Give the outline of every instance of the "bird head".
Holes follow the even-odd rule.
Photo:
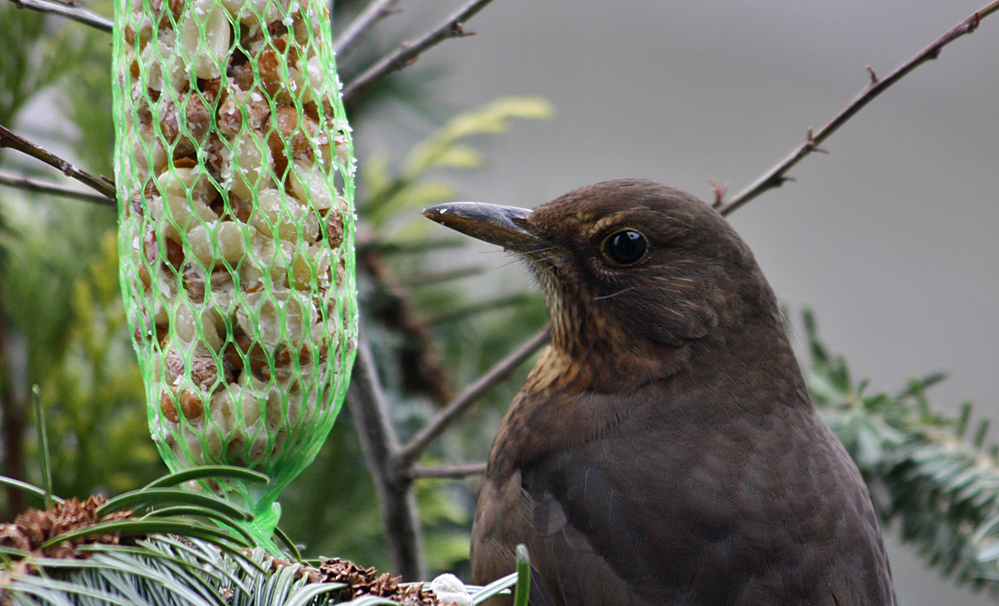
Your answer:
[[[699,345],[730,346],[733,337],[755,322],[780,323],[778,304],[748,248],[718,212],[692,196],[653,181],[621,178],[580,188],[532,210],[476,203],[439,204],[423,211],[426,217],[470,236],[504,247],[525,259],[543,288],[552,326],[552,350],[568,362],[585,370],[591,387],[599,390],[604,383],[620,388],[623,377],[637,384],[676,373]]]

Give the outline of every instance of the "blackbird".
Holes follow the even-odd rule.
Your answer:
[[[854,463],[813,407],[784,328],[778,302],[745,243],[716,211],[692,196],[653,181],[624,178],[584,187],[531,210],[473,203],[442,204],[425,210],[424,215],[446,226],[517,253],[526,260],[543,289],[551,323],[551,341],[514,400],[494,440],[473,524],[471,555],[473,582],[484,584],[513,571],[515,545],[526,544],[532,557],[532,604],[720,606],[731,605],[890,605],[895,603],[888,560],[869,493]]]

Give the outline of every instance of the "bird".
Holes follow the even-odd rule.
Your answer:
[[[465,234],[502,247],[525,260],[543,291],[550,322],[550,341],[510,405],[493,442],[474,517],[470,557],[473,583],[485,584],[515,570],[514,549],[526,544],[531,560],[531,605],[616,605],[727,606],[889,606],[895,603],[890,568],[876,512],[858,468],[813,406],[785,328],[779,304],[746,243],[716,210],[693,196],[649,179],[615,179],[583,187],[533,209],[464,202],[440,204],[423,211],[425,217]]]

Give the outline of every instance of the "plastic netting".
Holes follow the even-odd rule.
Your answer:
[[[257,514],[270,510],[279,492],[314,458],[332,426],[344,396],[357,338],[353,245],[353,158],[331,47],[328,9],[317,0],[120,0],[116,8],[115,61],[116,172],[119,207],[120,280],[146,388],[150,428],[160,453],[172,470],[207,464],[229,464],[260,470],[273,478],[264,488],[234,483],[203,486],[242,501]]]

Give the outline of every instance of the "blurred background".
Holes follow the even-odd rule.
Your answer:
[[[868,84],[867,65],[883,76],[980,7],[981,0],[920,0],[779,2],[702,0],[689,2],[496,0],[465,25],[477,35],[443,43],[350,107],[358,163],[362,307],[398,429],[404,439],[428,421],[443,403],[545,323],[541,302],[524,268],[494,248],[458,239],[418,217],[420,205],[440,197],[531,207],[585,184],[626,175],[658,179],[710,201],[713,178],[736,194],[790,152]],[[796,180],[762,196],[730,216],[794,318],[805,306],[815,310],[826,345],[845,356],[857,378],[870,378],[872,391],[898,391],[909,378],[944,370],[950,377],[928,392],[935,406],[949,412],[971,399],[977,419],[999,417],[999,238],[999,15],[993,15],[973,34],[958,40],[878,98],[822,146],[831,153],[812,155],[789,173]],[[117,293],[113,211],[0,187],[0,287],[6,359],[3,462],[20,461],[23,476],[38,483],[37,452],[27,410],[27,387],[38,382],[54,436],[57,493],[67,496],[132,489],[164,471],[147,437],[141,389]],[[0,122],[97,172],[111,174],[108,35],[13,9],[1,4]],[[283,497],[283,527],[312,554],[338,555],[383,568],[387,562],[373,490],[346,411],[316,463]],[[415,185],[405,180],[417,147],[455,115],[510,95],[541,97],[555,109],[549,120],[508,120],[509,132],[466,136],[461,141],[479,153],[474,162],[429,165]],[[466,571],[469,527],[476,483],[424,481],[418,487],[430,569]],[[423,464],[485,460],[492,434],[525,371],[498,388],[424,457]],[[387,50],[438,23],[458,2],[405,0],[339,68],[345,81]],[[912,549],[889,539],[899,603],[910,606],[993,603],[927,569]],[[52,179],[52,172],[4,150],[0,168]],[[364,3],[336,0],[333,30],[341,30]],[[536,101],[520,115],[537,118],[548,111]],[[90,9],[110,16],[110,3],[91,2]],[[1,520],[16,507],[0,497]],[[413,243],[437,242],[429,253]]]

